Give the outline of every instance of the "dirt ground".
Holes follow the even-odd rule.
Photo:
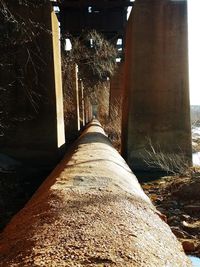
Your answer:
[[[161,179],[141,184],[145,192],[150,198],[159,211],[166,216],[167,222],[171,229],[178,239],[182,244],[186,254],[193,255],[200,257],[200,168],[192,168],[190,177],[184,176],[170,176],[161,178]]]

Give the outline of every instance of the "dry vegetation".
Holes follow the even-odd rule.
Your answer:
[[[11,1],[0,0],[0,20],[1,24],[0,35],[0,95],[1,99],[0,108],[0,135],[2,136],[9,130],[22,121],[33,119],[38,113],[39,107],[43,101],[41,93],[39,93],[37,89],[39,85],[38,73],[40,72],[44,64],[37,39],[42,32],[49,32],[33,15],[36,10],[47,3],[47,0],[19,0]],[[29,110],[24,110],[24,102],[28,102],[30,107]],[[27,18],[25,10],[31,16]],[[31,71],[32,76],[28,75]]]
[[[63,51],[62,59],[63,79],[65,121],[66,131],[70,132],[72,137],[76,135],[72,132],[70,128],[74,119],[75,119],[76,108],[74,104],[74,76],[72,73],[74,69],[74,65],[78,64],[78,78],[81,79],[84,85],[84,96],[89,98],[90,102],[94,105],[98,106],[98,118],[106,129],[110,134],[119,136],[119,134],[112,134],[111,131],[118,132],[120,128],[118,128],[118,116],[113,113],[112,118],[110,117],[109,98],[109,82],[106,81],[114,74],[116,67],[116,61],[117,51],[113,44],[108,41],[99,33],[93,30],[89,32],[84,32],[80,37],[70,37],[72,45],[71,51]]]
[[[160,170],[165,172],[168,174],[175,175],[177,174],[182,175],[186,175],[188,172],[190,164],[191,165],[189,161],[181,150],[181,149],[176,153],[171,153],[163,152],[163,151],[159,144],[155,146],[150,138],[147,138],[149,149],[145,149],[145,157],[144,161],[150,169]]]
[[[116,66],[116,61],[117,51],[115,47],[112,43],[105,39],[103,35],[94,30],[87,32],[83,32],[81,36],[77,37],[68,36],[72,43],[72,47],[71,51],[64,52],[63,55],[65,58],[65,63],[67,60],[67,64],[77,64],[79,68],[79,79],[82,79],[86,88],[90,89],[95,87],[95,85],[102,81],[105,81],[107,77],[111,77],[114,73]]]
[[[196,129],[200,129],[200,120],[195,121],[192,125],[192,146],[194,154],[196,152],[200,152],[200,137],[199,133],[196,133]]]

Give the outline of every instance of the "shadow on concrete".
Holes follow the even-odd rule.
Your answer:
[[[67,166],[65,166],[65,169],[70,168],[76,166],[78,166],[84,164],[88,164],[96,162],[110,162],[115,164],[116,165],[117,165],[125,170],[125,171],[130,173],[133,174],[133,172],[128,168],[126,168],[122,165],[121,165],[118,163],[114,161],[107,159],[103,160],[105,159],[96,159],[94,160],[82,161],[78,163],[71,164],[67,164]]]
[[[108,145],[114,149],[113,146],[111,142],[104,134],[96,132],[89,132],[87,133],[83,136],[79,142],[79,144],[98,143],[103,143],[107,145]]]

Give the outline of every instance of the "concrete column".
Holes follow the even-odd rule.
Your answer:
[[[97,89],[97,95],[98,113],[98,117],[100,120],[104,119],[102,120],[108,119],[110,112],[110,81],[106,81],[99,85]]]
[[[146,165],[143,160],[145,157],[145,151],[148,147],[150,138],[154,147],[159,147],[166,154],[178,154],[182,153],[191,162],[191,138],[190,115],[189,100],[188,77],[188,45],[187,22],[187,1],[151,0],[136,0],[132,14],[128,23],[126,45],[125,74],[125,92],[123,104],[123,126],[122,149],[123,154],[132,169],[145,169]]]
[[[109,117],[110,109],[110,98],[111,86],[110,81],[106,81],[102,84],[102,88],[100,90],[100,95],[101,101],[100,99],[100,104],[102,104],[103,114],[107,117]]]
[[[76,109],[76,113],[75,117],[76,116],[77,129],[79,132],[80,128],[80,114],[79,99],[79,91],[78,76],[78,66],[76,65],[74,65],[74,89],[75,103]]]
[[[86,124],[90,121],[89,112],[89,101],[88,97],[85,97],[85,120]]]
[[[91,122],[93,115],[93,108],[91,103],[90,101],[89,108],[89,119]]]
[[[80,121],[81,127],[84,127],[85,125],[85,112],[84,108],[85,110],[84,103],[84,89],[83,82],[81,79],[79,82],[79,98],[80,114]]]
[[[70,100],[69,106],[66,112],[66,117],[68,117],[69,118],[66,124],[66,130],[65,128],[66,136],[66,142],[70,143],[71,142],[77,138],[79,130],[80,130],[80,110],[79,95],[79,91],[78,72],[78,66],[75,64],[73,64],[70,68],[70,77],[71,83],[68,89],[67,87],[67,90],[69,90],[69,94]]]
[[[25,22],[29,23],[29,21],[37,22],[37,25],[42,25],[35,35],[31,36],[32,40],[25,44],[16,48],[12,69],[8,74],[13,82],[12,95],[11,99],[14,103],[8,103],[12,110],[12,114],[15,114],[16,122],[12,131],[8,131],[2,139],[0,145],[1,153],[8,155],[15,158],[27,167],[36,168],[37,170],[44,169],[44,170],[52,168],[61,158],[65,142],[64,131],[63,106],[62,80],[61,77],[61,59],[58,20],[49,2],[43,6],[30,8],[28,6],[16,4],[11,12],[23,18]],[[19,83],[19,73],[22,81],[23,82]]]
[[[113,115],[115,116],[116,115],[112,113],[119,113],[117,114],[121,117],[122,98],[122,94],[124,73],[124,63],[119,63],[118,66],[118,68],[115,74],[110,81],[110,93],[109,114],[112,119]]]
[[[53,48],[53,57],[54,63],[55,93],[56,114],[57,124],[57,145],[59,148],[62,147],[65,142],[64,115],[63,99],[62,82],[61,61],[61,49],[60,36],[60,32],[59,23],[56,15],[54,11],[51,11],[52,28]]]
[[[84,100],[84,104],[85,118],[85,124],[89,123],[88,122],[87,111],[87,98],[86,96]]]

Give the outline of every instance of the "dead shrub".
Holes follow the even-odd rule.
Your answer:
[[[186,158],[184,154],[181,150],[181,149],[176,153],[169,153],[163,152],[162,148],[158,145],[153,145],[151,138],[147,138],[149,146],[149,149],[145,149],[144,160],[144,161],[147,165],[149,167],[153,169],[161,170],[167,172],[168,174],[177,175],[177,174],[182,175],[187,175],[189,171],[190,167],[189,161]]]

